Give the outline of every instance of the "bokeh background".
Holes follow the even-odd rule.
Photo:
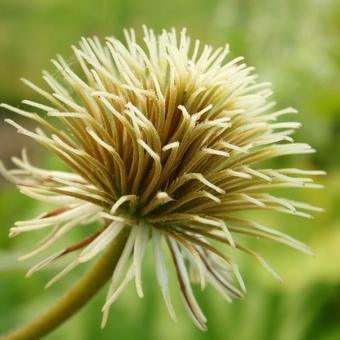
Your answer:
[[[304,126],[296,135],[296,140],[310,143],[318,150],[318,154],[279,160],[275,165],[301,166],[310,169],[325,169],[328,174],[319,180],[326,189],[286,193],[294,197],[322,207],[326,212],[315,216],[313,220],[269,214],[255,216],[261,221],[293,235],[312,246],[317,255],[314,259],[284,247],[260,240],[250,241],[252,246],[265,256],[285,280],[281,285],[259,266],[245,256],[239,256],[240,267],[248,287],[248,294],[243,301],[235,301],[231,306],[222,301],[216,292],[209,288],[203,293],[196,289],[197,297],[207,315],[209,329],[206,334],[196,330],[186,316],[179,299],[175,297],[175,306],[180,319],[175,325],[169,318],[155,282],[151,255],[145,267],[144,275],[145,297],[143,301],[137,297],[132,283],[112,308],[109,324],[104,330],[100,330],[101,307],[104,300],[104,291],[91,301],[87,307],[51,335],[47,339],[139,339],[156,340],[160,339],[301,340],[340,340],[340,85],[340,2],[336,0],[243,0],[174,0],[170,1],[148,0],[29,0],[0,0],[0,101],[20,106],[21,99],[35,97],[18,79],[23,76],[41,85],[41,69],[51,69],[49,60],[59,52],[67,58],[71,55],[70,45],[77,42],[81,36],[122,36],[122,28],[134,27],[138,31],[144,23],[155,29],[187,27],[190,35],[216,47],[227,42],[231,45],[232,56],[244,55],[248,64],[255,65],[260,80],[272,81],[276,100],[280,107],[292,105],[301,112],[297,118]],[[8,230],[16,220],[31,217],[42,211],[44,207],[19,194],[13,186],[0,180],[0,334],[33,317],[67,290],[85,268],[68,275],[64,280],[48,290],[43,290],[44,283],[59,269],[54,267],[29,279],[24,278],[25,272],[32,263],[18,263],[15,258],[35,246],[32,237],[24,235],[12,240],[8,240]],[[0,158],[8,164],[11,155],[18,155],[23,146],[29,149],[37,163],[48,167],[59,166],[57,160],[47,155],[29,140],[17,135],[14,130],[0,122]],[[11,114],[0,111],[2,118]],[[173,296],[177,289],[174,281]]]

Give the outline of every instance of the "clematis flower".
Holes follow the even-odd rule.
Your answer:
[[[179,35],[174,30],[157,35],[145,27],[142,43],[138,43],[133,30],[125,31],[126,44],[110,36],[103,44],[98,38],[81,40],[79,46],[73,46],[74,60],[70,66],[60,55],[53,62],[56,74],[42,73],[47,88],[41,88],[26,79],[22,81],[42,97],[42,102],[24,100],[27,110],[2,104],[4,108],[35,122],[38,126],[33,132],[10,119],[5,120],[19,132],[31,138],[59,157],[68,167],[70,171],[57,171],[38,168],[30,162],[25,150],[20,158],[12,158],[16,168],[8,171],[1,162],[1,173],[17,185],[22,193],[34,199],[55,205],[51,210],[30,220],[16,222],[9,236],[36,231],[48,231],[35,249],[20,258],[26,259],[49,252],[49,248],[74,229],[88,230],[83,226],[99,220],[102,226],[94,233],[45,258],[28,271],[29,276],[67,255],[74,256],[68,265],[46,285],[51,285],[82,263],[88,262],[101,253],[123,232],[128,234],[126,243],[114,271],[103,309],[103,327],[107,320],[110,307],[130,282],[134,280],[138,296],[143,297],[142,266],[148,243],[152,244],[156,277],[167,308],[172,318],[176,319],[169,292],[169,256],[174,264],[180,292],[189,315],[197,327],[206,330],[206,319],[193,294],[191,283],[210,284],[228,301],[244,296],[246,289],[237,265],[232,258],[234,252],[241,251],[252,256],[275,276],[280,278],[260,255],[234,239],[237,234],[270,239],[312,255],[310,248],[289,236],[245,217],[248,210],[273,211],[310,218],[309,211],[320,211],[318,207],[273,195],[272,189],[285,187],[298,188],[319,188],[309,176],[322,175],[322,171],[301,170],[292,168],[274,169],[262,167],[262,162],[279,156],[313,153],[313,149],[307,144],[294,142],[292,135],[301,124],[279,120],[281,116],[297,112],[292,107],[276,110],[270,98],[272,92],[268,83],[258,83],[252,68],[243,63],[242,57],[228,60],[229,46],[215,49],[196,40],[192,44],[184,29]]]

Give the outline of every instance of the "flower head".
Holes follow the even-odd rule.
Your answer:
[[[291,108],[275,111],[273,102],[267,101],[271,94],[270,84],[255,82],[256,74],[238,58],[226,61],[229,51],[228,46],[216,49],[195,41],[192,45],[184,29],[181,33],[163,31],[158,37],[145,27],[142,45],[138,44],[133,30],[125,31],[126,45],[110,36],[103,45],[98,39],[82,39],[79,47],[72,46],[76,62],[71,67],[61,56],[53,61],[59,77],[43,72],[48,89],[43,89],[24,79],[26,84],[44,98],[43,103],[23,101],[31,110],[24,110],[4,104],[2,106],[37,123],[38,127],[34,132],[9,119],[5,120],[21,133],[33,139],[57,155],[70,168],[69,172],[42,169],[32,165],[24,151],[21,158],[12,158],[17,169],[7,171],[1,163],[1,172],[19,187],[20,191],[29,197],[56,205],[54,209],[28,221],[17,222],[10,232],[10,236],[32,231],[45,230],[51,231],[33,251],[21,257],[26,259],[42,253],[73,229],[97,221],[102,221],[102,227],[79,242],[48,256],[29,271],[29,276],[67,254],[74,253],[71,263],[47,284],[55,282],[80,264],[91,260],[100,253],[124,230],[128,233],[127,242],[112,276],[112,280],[103,310],[105,324],[110,307],[128,283],[134,279],[138,295],[143,297],[142,278],[142,265],[148,242],[152,243],[156,276],[170,315],[175,318],[168,287],[168,273],[164,252],[168,251],[175,267],[181,294],[190,316],[199,328],[206,329],[206,319],[195,299],[190,281],[213,285],[227,301],[244,296],[245,287],[237,266],[216,243],[223,243],[232,250],[240,250],[253,256],[277,277],[277,275],[259,254],[234,240],[235,235],[242,234],[269,239],[286,244],[309,254],[311,250],[303,244],[277,231],[245,218],[240,212],[252,209],[270,210],[306,217],[310,216],[307,211],[320,210],[310,205],[265,193],[269,189],[282,187],[317,188],[309,176],[324,174],[319,171],[305,171],[291,168],[281,169],[262,168],[260,162],[279,156],[315,152],[309,145],[294,142],[291,135],[301,124],[294,122],[276,122],[280,116],[297,112]],[[38,111],[50,117],[46,120]]]

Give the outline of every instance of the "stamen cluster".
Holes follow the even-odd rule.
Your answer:
[[[102,227],[79,242],[48,256],[29,271],[28,276],[70,253],[74,254],[73,261],[46,285],[51,285],[80,264],[91,260],[109,246],[120,232],[128,232],[127,242],[114,271],[104,307],[103,326],[106,322],[110,307],[131,280],[135,280],[138,295],[142,298],[142,263],[148,244],[152,242],[156,276],[167,307],[172,318],[176,318],[169,294],[168,275],[165,253],[167,249],[175,266],[181,294],[190,316],[199,329],[206,329],[206,319],[194,297],[190,282],[200,282],[202,288],[208,283],[215,287],[227,301],[244,296],[245,287],[237,266],[216,243],[220,242],[231,249],[240,250],[252,256],[278,277],[259,254],[234,240],[236,234],[265,238],[288,245],[309,254],[313,253],[308,247],[288,236],[244,217],[243,211],[253,209],[270,210],[310,218],[308,212],[321,210],[308,204],[276,196],[266,192],[274,188],[318,188],[309,176],[324,174],[320,171],[309,171],[290,168],[280,169],[263,168],[258,163],[280,156],[315,152],[309,145],[293,141],[292,135],[299,123],[277,121],[281,116],[297,112],[291,108],[276,111],[269,98],[271,94],[270,83],[257,83],[252,68],[243,63],[241,57],[227,61],[229,46],[216,49],[195,40],[192,44],[184,29],[179,35],[174,31],[164,31],[158,36],[151,30],[144,28],[143,44],[138,44],[133,30],[125,31],[126,45],[110,36],[103,45],[98,39],[82,39],[79,47],[72,46],[76,62],[71,67],[61,56],[52,61],[57,71],[57,77],[45,71],[43,76],[48,88],[43,89],[27,80],[22,80],[43,98],[43,102],[23,101],[31,109],[25,110],[3,104],[2,106],[37,123],[38,127],[34,132],[9,119],[5,120],[21,133],[33,139],[54,153],[69,167],[69,171],[46,170],[33,166],[24,151],[21,158],[13,158],[16,169],[6,170],[1,162],[1,172],[18,186],[22,193],[34,199],[54,204],[56,208],[28,221],[17,222],[10,232],[10,237],[28,231],[49,230],[48,234],[33,251],[21,257],[27,259],[42,253],[72,230],[95,221],[101,221]]]

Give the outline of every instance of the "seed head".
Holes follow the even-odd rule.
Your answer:
[[[21,133],[33,139],[54,153],[69,167],[69,171],[46,170],[33,166],[24,151],[21,158],[13,158],[16,169],[7,171],[1,163],[1,172],[17,185],[21,192],[29,197],[56,205],[54,209],[28,221],[17,222],[10,232],[10,237],[28,231],[46,230],[51,231],[33,251],[21,257],[27,259],[43,252],[73,229],[99,220],[103,227],[79,242],[48,256],[29,271],[28,276],[56,261],[67,254],[74,253],[71,263],[49,282],[48,287],[82,263],[90,261],[107,247],[124,229],[130,234],[114,272],[103,310],[103,326],[106,321],[110,307],[130,281],[134,279],[138,296],[143,297],[142,278],[142,263],[148,244],[152,243],[156,277],[171,317],[176,318],[169,294],[168,275],[165,253],[169,253],[175,268],[181,294],[189,315],[200,329],[206,329],[206,320],[193,294],[190,282],[199,282],[203,289],[207,282],[215,287],[227,301],[244,296],[245,287],[237,266],[232,259],[232,253],[239,250],[251,255],[274,275],[278,276],[258,253],[235,241],[234,236],[239,234],[270,239],[311,254],[308,247],[288,236],[246,218],[242,212],[252,209],[271,210],[304,217],[311,217],[306,211],[320,210],[315,207],[267,193],[268,189],[285,187],[302,188],[318,188],[308,175],[320,175],[324,172],[293,169],[270,169],[261,167],[261,162],[280,156],[315,152],[308,144],[295,143],[291,135],[301,124],[294,122],[276,122],[280,116],[297,112],[292,108],[275,111],[274,103],[268,100],[271,94],[270,83],[257,83],[253,69],[242,62],[242,57],[227,61],[229,46],[216,49],[196,41],[192,44],[184,29],[178,36],[175,31],[164,31],[158,36],[151,30],[144,28],[143,43],[138,45],[133,30],[125,31],[126,44],[112,37],[107,38],[105,44],[96,39],[82,39],[78,47],[73,46],[74,60],[71,65],[60,56],[52,61],[57,70],[55,76],[43,71],[47,88],[43,89],[27,80],[22,80],[43,98],[43,103],[26,100],[22,102],[32,109],[24,110],[4,104],[2,106],[37,123],[38,127],[34,132],[9,119],[5,120]],[[216,243],[220,243],[230,248],[230,256]]]

